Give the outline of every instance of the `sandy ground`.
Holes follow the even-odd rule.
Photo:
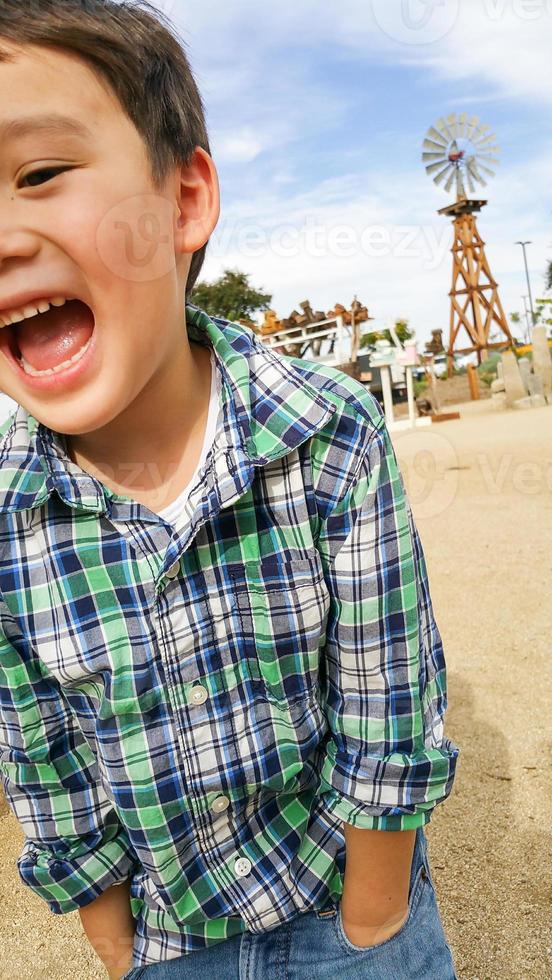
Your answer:
[[[449,700],[446,732],[462,749],[452,796],[437,808],[426,831],[444,924],[455,955],[459,980],[541,980],[552,977],[551,797],[552,753],[550,644],[552,639],[552,407],[522,412],[493,413],[487,401],[459,406],[463,418],[418,430],[396,433],[393,437],[426,553],[433,603],[446,650]],[[106,975],[82,935],[78,913],[56,917],[19,882],[14,864],[22,842],[16,821],[0,801],[0,980],[93,980]]]

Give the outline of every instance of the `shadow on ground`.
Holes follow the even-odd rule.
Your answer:
[[[453,950],[460,980],[544,980],[552,975],[552,934],[550,926],[552,887],[549,867],[552,842],[549,828],[544,834],[535,828],[533,815],[521,818],[515,805],[521,780],[525,790],[539,768],[512,768],[505,738],[498,727],[479,715],[475,708],[472,687],[461,675],[449,671],[447,681],[449,704],[446,719],[446,732],[461,748],[455,784],[450,799],[436,809],[427,830],[430,857],[446,933]],[[508,725],[507,716],[500,723]]]

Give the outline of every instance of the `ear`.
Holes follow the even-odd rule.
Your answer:
[[[220,197],[218,177],[214,162],[208,153],[200,147],[196,147],[190,162],[180,168],[177,190],[177,205],[179,213],[175,230],[175,244],[177,252],[191,254],[200,249],[209,239],[217,223],[220,212]]]

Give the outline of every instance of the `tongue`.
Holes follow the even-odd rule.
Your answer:
[[[88,306],[79,300],[71,300],[61,307],[52,307],[46,312],[25,320],[15,327],[15,336],[20,352],[28,363],[37,370],[46,370],[57,366],[74,356],[88,341],[94,331],[94,320],[92,312]]]

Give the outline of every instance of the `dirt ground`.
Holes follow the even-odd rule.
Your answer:
[[[552,977],[551,787],[552,751],[550,646],[552,639],[552,408],[494,413],[487,401],[458,406],[463,418],[393,435],[427,559],[433,603],[446,651],[449,705],[445,731],[462,749],[451,798],[436,809],[426,832],[446,932],[454,952],[459,980],[541,980]],[[0,980],[95,980],[106,975],[83,937],[78,913],[56,917],[18,881],[15,863],[22,842],[18,827],[2,800],[0,804]]]

